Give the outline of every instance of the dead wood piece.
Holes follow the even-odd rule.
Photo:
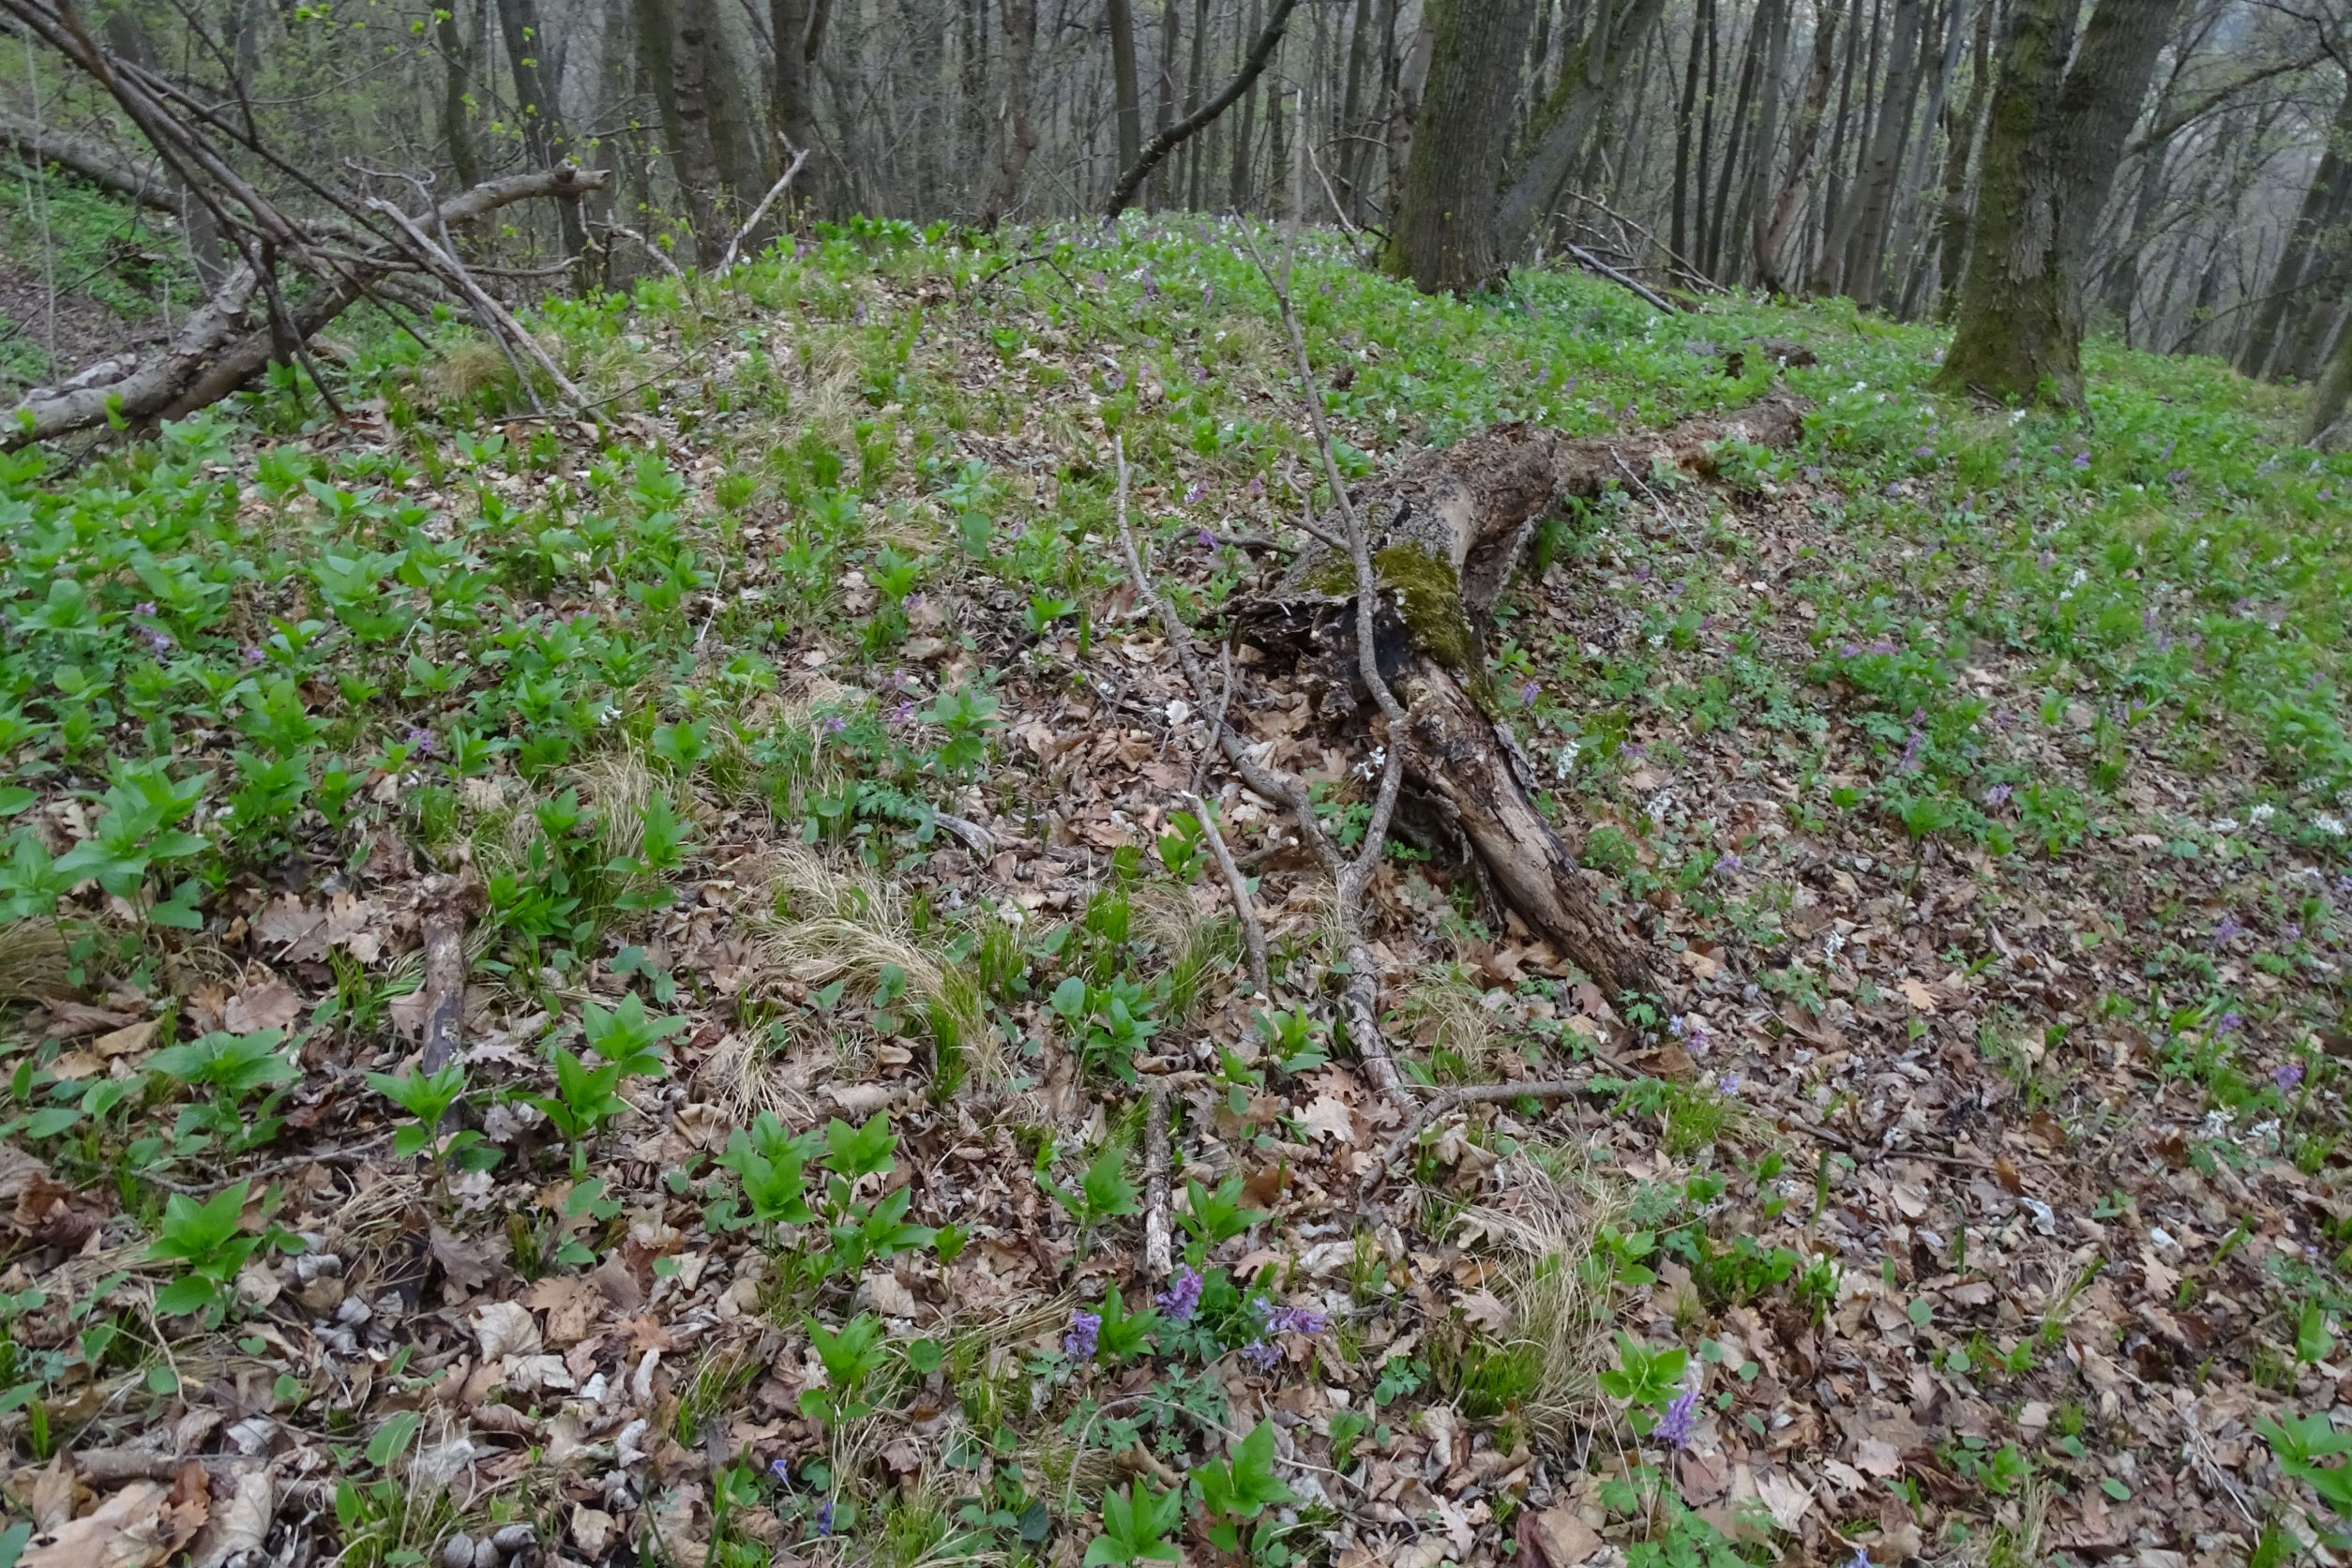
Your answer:
[[[421,1070],[428,1076],[436,1073],[453,1058],[460,1044],[465,998],[466,964],[464,949],[466,920],[482,899],[478,884],[446,874],[428,878],[420,902],[424,915],[425,1007]]]
[[[765,218],[771,206],[789,188],[810,157],[807,149],[796,147],[779,133],[779,137],[790,157],[790,162],[778,178],[757,204],[746,220],[731,241],[716,270],[716,276],[723,277],[737,264],[743,247]]]
[[[1507,904],[1562,953],[1600,980],[1611,996],[1654,988],[1648,957],[1595,898],[1569,850],[1519,785],[1491,722],[1452,673],[1425,657],[1417,659],[1403,679],[1414,714],[1405,731],[1409,765],[1418,785],[1448,804]]]
[[[324,1509],[331,1499],[331,1488],[325,1481],[272,1476],[257,1468],[257,1461],[235,1455],[182,1456],[131,1449],[95,1449],[71,1453],[68,1457],[79,1477],[93,1486],[118,1485],[133,1481],[175,1482],[186,1465],[192,1463],[201,1466],[214,1485],[234,1491],[248,1477],[259,1474],[270,1486],[275,1503],[308,1510]]]
[[[0,140],[27,160],[53,165],[143,206],[176,215],[180,209],[179,199],[168,183],[128,165],[107,148],[54,127],[44,125],[8,110],[0,109]]]
[[[1204,799],[1197,793],[1185,792],[1181,797],[1189,805],[1220,869],[1235,907],[1254,990],[1258,995],[1272,997],[1265,932],[1255,910],[1246,878],[1238,867]],[[1222,711],[1217,721],[1222,726]]]
[[[1146,1086],[1147,1112],[1145,1134],[1145,1220],[1142,1257],[1146,1278],[1154,1281],[1167,1277],[1172,1264],[1172,1237],[1170,1226],[1170,1174],[1169,1113],[1167,1084],[1155,1081]]]
[[[1417,1108],[1404,1128],[1386,1145],[1380,1158],[1365,1177],[1364,1185],[1374,1185],[1426,1128],[1468,1104],[1507,1104],[1524,1098],[1557,1100],[1576,1097],[1595,1092],[1592,1078],[1472,1085],[1448,1090]]]

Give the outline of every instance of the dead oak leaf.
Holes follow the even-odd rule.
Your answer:
[[[19,1560],[19,1568],[146,1568],[162,1560],[175,1545],[165,1516],[170,1489],[156,1482],[133,1482],[115,1492],[88,1515],[67,1522],[47,1536],[36,1538]]]
[[[289,1027],[302,1012],[302,998],[281,979],[273,978],[244,989],[230,998],[224,1010],[224,1022],[229,1032],[241,1034]]]
[[[1337,1143],[1353,1144],[1359,1141],[1352,1109],[1345,1103],[1328,1094],[1317,1098],[1296,1116],[1298,1123],[1307,1135],[1325,1137]]]

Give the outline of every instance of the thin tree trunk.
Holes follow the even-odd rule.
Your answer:
[[[1804,93],[1792,130],[1789,161],[1757,254],[1758,276],[1768,287],[1783,294],[1790,292],[1786,264],[1790,241],[1805,213],[1805,198],[1827,106],[1829,88],[1835,66],[1838,31],[1844,18],[1846,0],[1821,0],[1817,19],[1813,51]]]
[[[481,182],[479,154],[472,132],[470,101],[472,66],[452,1],[435,11],[435,37],[444,60],[443,132],[448,146],[452,169],[460,186],[470,188]]]
[[[1037,0],[1001,0],[1001,16],[1004,43],[1006,81],[997,172],[991,191],[983,205],[982,227],[993,229],[1018,204],[1026,169],[1040,141],[1032,114],[1032,83],[1037,20]]]
[[[2266,294],[2237,363],[2244,374],[2260,376],[2292,361],[2293,339],[2282,339],[2282,330],[2291,322],[2307,322],[2313,312],[2307,292],[2325,264],[2321,255],[2323,239],[2352,194],[2352,83],[2348,83],[2323,152],[2270,279]]]
[[[1140,96],[1132,0],[1106,0],[1114,83],[1118,167],[1123,171],[1132,167],[1139,158],[1142,142]]]
[[[1253,73],[1241,99],[1241,118],[1231,151],[1229,207],[1236,215],[1246,213],[1250,203],[1250,162],[1254,143],[1258,97],[1257,77]],[[1262,33],[1262,0],[1250,0],[1250,36]],[[1245,60],[1246,38],[1236,37],[1236,72],[1239,76]]]
[[[1815,294],[1828,294],[1833,282],[1827,236],[1836,228],[1844,200],[1844,172],[1850,163],[1848,133],[1851,123],[1852,96],[1862,38],[1859,0],[1853,0],[1852,25],[1847,28],[1845,54],[1840,76],[1837,112],[1826,163],[1823,188],[1807,230],[1809,255],[1805,258],[1806,292]]]
[[[1711,212],[1703,243],[1702,268],[1711,277],[1721,277],[1722,249],[1726,231],[1732,227],[1731,195],[1743,149],[1760,62],[1764,19],[1760,11],[1753,19],[1742,49],[1732,115],[1728,125],[1724,158],[1718,176]]]
[[[1678,112],[1670,220],[1670,248],[1677,256],[1689,256],[1688,193],[1693,150],[1694,118],[1696,112],[1704,42],[1711,28],[1711,0],[1696,0]]]
[[[1758,277],[1762,277],[1770,220],[1767,201],[1779,140],[1782,96],[1786,79],[1791,23],[1791,0],[1760,0],[1757,24],[1767,32],[1759,93],[1757,131],[1735,233],[1746,234],[1751,260]]]
[[[1719,22],[1714,0],[1701,0],[1705,12],[1706,77],[1696,158],[1696,179],[1693,195],[1695,208],[1690,230],[1704,271],[1703,253],[1710,224],[1708,201],[1713,159],[1715,108],[1719,96]]]
[[[1971,47],[1971,79],[1968,96],[1959,121],[1949,129],[1950,146],[1938,228],[1938,320],[1948,320],[1952,314],[1966,264],[1970,219],[1969,187],[1979,158],[1977,150],[1994,78],[1991,51],[1998,0],[1979,0]]]
[[[1887,75],[1868,148],[1868,161],[1843,216],[1842,233],[1832,235],[1832,249],[1841,252],[1841,291],[1862,304],[1877,303],[1894,199],[1914,113],[1926,40],[1925,0],[1895,0],[1888,31]]]
[[[1934,249],[1914,246],[1920,219],[1928,212],[1929,167],[1937,147],[1938,128],[1947,128],[1945,109],[1952,82],[1958,68],[1967,36],[1967,0],[1945,0],[1945,44],[1935,74],[1927,80],[1925,102],[1918,117],[1919,131],[1903,195],[1899,197],[1898,215],[1890,252],[1895,264],[1908,273],[1898,302],[1889,291],[1882,291],[1882,303],[1892,305],[1899,319],[1910,320],[1934,259]],[[1945,141],[1947,166],[1953,156],[1953,143],[1948,136]],[[1932,28],[1922,35],[1922,53],[1933,36]]]
[[[1339,156],[1340,195],[1349,220],[1361,224],[1365,215],[1363,200],[1361,172],[1364,165],[1366,120],[1363,111],[1363,92],[1365,82],[1374,16],[1372,0],[1356,0],[1350,34],[1339,125],[1344,140]]]
[[[1498,232],[1497,172],[1509,133],[1519,83],[1516,80],[1531,25],[1531,0],[1431,0],[1432,52],[1421,115],[1383,257],[1383,268],[1429,293],[1485,287],[1500,274],[1506,257]]]
[[[794,199],[806,209],[820,213],[827,210],[824,195],[834,183],[820,143],[809,70],[820,38],[820,16],[810,0],[769,0],[775,65],[771,92],[771,122],[794,148],[809,151],[811,160],[795,185]]]
[[[1626,77],[1628,65],[1637,63],[1637,45],[1646,38],[1663,12],[1665,0],[1629,0],[1598,12],[1554,91],[1543,130],[1513,175],[1499,203],[1493,225],[1496,255],[1505,261],[1520,252],[1540,214],[1555,201]],[[1503,83],[1506,94],[1517,84]]]
[[[523,144],[533,168],[550,172],[570,158],[571,149],[559,105],[537,55],[545,38],[535,0],[497,0],[498,16],[516,89],[516,111],[521,122]],[[558,203],[559,229],[566,256],[584,260],[587,244],[584,221],[576,202]]]

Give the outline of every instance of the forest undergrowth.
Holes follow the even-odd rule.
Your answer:
[[[1504,421],[1593,437],[1744,408],[1783,385],[1808,405],[1798,446],[1719,445],[1705,478],[1661,464],[1548,516],[1485,647],[1485,689],[1597,895],[1654,957],[1656,992],[1609,995],[1499,909],[1438,822],[1395,837],[1365,897],[1385,1030],[1415,1116],[1367,1081],[1341,1019],[1332,889],[1287,812],[1203,757],[1212,722],[1120,551],[1119,470],[1155,578],[1210,651],[1227,610],[1275,580],[1332,500],[1274,298],[1233,224],[1139,217],[1003,239],[858,221],[709,279],[544,306],[532,325],[592,409],[535,416],[509,362],[446,315],[427,339],[357,326],[326,360],[345,418],[296,374],[151,436],[0,457],[0,1436],[10,1464],[0,1562],[844,1563],[1394,1564],[2285,1563],[2335,1546],[2352,1502],[2345,1106],[2352,821],[2352,459],[2296,446],[2300,401],[2207,361],[2090,350],[2088,418],[1984,410],[1929,392],[1939,332],[1721,295],[1669,316],[1599,280],[1534,271],[1472,302],[1421,297],[1310,234],[1291,290],[1349,481]],[[1304,693],[1243,647],[1227,717],[1352,850],[1381,761],[1338,742]],[[1259,994],[1204,813],[1249,882],[1271,994]]]

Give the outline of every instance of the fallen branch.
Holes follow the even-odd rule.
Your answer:
[[[53,127],[44,125],[0,108],[0,140],[31,163],[53,164],[94,185],[146,207],[176,216],[180,209],[177,194],[169,184],[122,163],[106,148]]]
[[[791,157],[788,166],[755,207],[746,221],[731,241],[716,272],[716,276],[723,277],[736,265],[742,248],[764,219],[771,206],[792,184],[806,163],[809,155],[807,149],[797,148],[779,133],[779,138]]]
[[[1513,1082],[1467,1086],[1445,1091],[1416,1108],[1402,1130],[1391,1139],[1363,1183],[1365,1188],[1375,1184],[1403,1153],[1410,1148],[1431,1124],[1467,1105],[1510,1103],[1520,1099],[1560,1100],[1595,1093],[1595,1080],[1589,1078],[1535,1082]]]
[[[1634,278],[1604,262],[1584,248],[1571,243],[1563,248],[1586,270],[1621,286],[1665,314],[1673,315],[1681,313],[1679,308]]]
[[[554,386],[565,403],[576,411],[587,401],[584,394],[564,373],[539,343],[504,306],[480,287],[455,255],[426,235],[414,219],[392,204],[379,200],[370,200],[369,207],[389,218],[403,233],[416,259],[468,301],[484,324],[486,332],[531,357]]]
[[[1265,933],[1255,910],[1246,878],[1239,868],[1204,799],[1197,793],[1185,792],[1180,797],[1188,802],[1224,877],[1236,912],[1255,993],[1271,998],[1272,994]]]
[[[425,1004],[421,1070],[426,1077],[436,1073],[453,1058],[460,1043],[465,998],[466,965],[463,942],[471,886],[455,876],[444,874],[428,878],[422,892]]]
[[[1147,1112],[1145,1134],[1145,1216],[1142,1261],[1146,1278],[1155,1282],[1166,1278],[1172,1265],[1172,1239],[1170,1226],[1170,1155],[1168,1094],[1166,1084],[1154,1080],[1146,1086]]]
[[[0,420],[0,449],[12,449],[121,420],[135,425],[158,418],[179,418],[234,392],[279,354],[277,337],[254,309],[262,279],[251,264],[239,264],[209,301],[189,313],[168,344],[143,360],[127,365],[113,358],[54,388],[34,388]],[[444,202],[433,215],[436,224],[461,225],[518,201],[541,196],[570,200],[603,187],[604,173],[566,167],[488,182]],[[415,264],[400,251],[379,250],[344,265],[292,310],[294,334],[306,339],[321,330],[384,276]]]

